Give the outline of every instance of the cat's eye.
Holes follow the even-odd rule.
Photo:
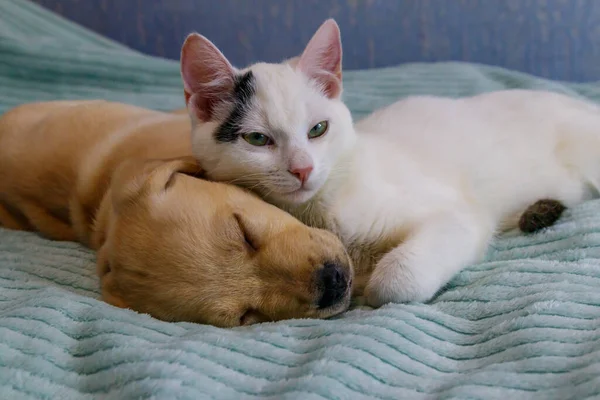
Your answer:
[[[311,139],[319,137],[323,135],[327,132],[328,128],[328,122],[326,121],[321,121],[311,128],[311,129],[308,133],[308,138]]]
[[[254,146],[262,146],[274,144],[271,138],[259,132],[252,132],[242,135],[245,141]]]

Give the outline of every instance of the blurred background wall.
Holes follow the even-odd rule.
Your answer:
[[[244,66],[257,60],[276,61],[299,53],[319,25],[328,17],[334,17],[341,27],[344,47],[344,68],[361,69],[394,65],[407,62],[466,61],[500,66],[558,80],[579,81],[600,81],[600,0],[31,0],[95,31],[145,53],[177,59],[183,39],[190,31],[198,31],[213,41],[236,66]]]

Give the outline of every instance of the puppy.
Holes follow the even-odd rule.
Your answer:
[[[288,214],[236,186],[197,179],[202,170],[191,156],[190,121],[186,114],[158,112],[123,104],[100,101],[57,101],[19,106],[0,117],[0,225],[6,228],[39,232],[49,239],[77,241],[97,251],[97,267],[104,301],[119,307],[130,308],[166,321],[189,321],[227,327],[292,318],[325,318],[344,311],[349,305],[353,272],[351,262],[341,243],[333,234],[306,226]]]

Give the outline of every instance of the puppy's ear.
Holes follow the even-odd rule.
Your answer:
[[[156,193],[167,190],[173,184],[177,174],[180,173],[201,178],[203,172],[195,157],[181,157],[181,158],[161,160],[129,160],[120,165],[115,174],[111,183],[112,197],[114,206],[117,211],[128,204],[133,204],[138,197],[152,193]]]

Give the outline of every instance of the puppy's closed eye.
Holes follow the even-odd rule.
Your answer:
[[[257,238],[253,235],[249,226],[241,215],[237,213],[234,213],[233,216],[237,223],[244,237],[246,243],[250,250],[254,251],[258,251],[259,247]]]

